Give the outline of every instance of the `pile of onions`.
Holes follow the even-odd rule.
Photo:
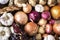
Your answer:
[[[35,11],[31,11],[29,15],[29,20],[32,21],[37,21],[41,18],[40,17],[39,13]]]
[[[44,11],[43,13],[42,11],[41,17],[44,19],[48,20],[51,16],[49,11]]]

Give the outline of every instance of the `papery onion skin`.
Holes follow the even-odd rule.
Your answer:
[[[51,33],[53,29],[52,25],[51,24],[47,24],[45,29],[46,31],[46,33]]]
[[[51,11],[52,17],[55,19],[59,19],[60,15],[60,5],[57,5],[53,7],[52,6]]]
[[[23,12],[21,11],[17,12],[14,16],[15,22],[20,24],[24,24],[23,25],[27,23],[28,19],[27,15]]]
[[[56,23],[55,21],[55,24],[53,26],[53,30],[56,34],[60,35],[60,23]]]
[[[29,20],[32,21],[37,21],[41,18],[40,17],[39,13],[35,11],[31,11],[29,15]]]
[[[25,32],[29,34],[31,36],[35,35],[37,33],[38,29],[38,28],[37,24],[33,22],[30,22],[26,24],[24,28]]]
[[[47,21],[50,17],[51,16],[49,11],[45,11],[43,12],[42,12],[41,16],[43,19],[47,19]]]

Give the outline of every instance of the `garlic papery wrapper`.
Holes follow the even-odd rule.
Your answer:
[[[0,26],[0,40],[8,40],[8,39],[10,36],[10,31],[8,27],[4,27]]]
[[[0,0],[0,4],[4,4],[8,3],[9,0]]]
[[[8,26],[12,25],[12,24],[14,20],[13,15],[10,13],[6,13],[6,12],[0,17],[0,21],[3,25]]]

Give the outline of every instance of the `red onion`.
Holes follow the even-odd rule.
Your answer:
[[[55,22],[55,20],[51,19],[49,22],[49,24],[52,24],[52,26]]]
[[[50,18],[50,12],[46,11],[44,12],[42,12],[41,16],[43,17],[41,18],[48,19]]]
[[[45,31],[46,29],[46,33],[51,33],[53,28],[51,24],[47,24],[46,27]]]
[[[21,31],[19,27],[20,26],[17,26],[14,22],[12,25],[15,33],[21,33]]]
[[[30,12],[29,16],[29,20],[32,21],[38,21],[40,18],[40,16],[38,12],[34,11]]]

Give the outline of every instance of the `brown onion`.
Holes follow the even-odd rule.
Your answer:
[[[53,26],[53,30],[56,34],[60,35],[60,21],[57,22],[57,20]]]
[[[55,19],[59,19],[60,15],[60,5],[59,5],[52,7],[51,12],[53,18]]]
[[[26,24],[28,20],[28,18],[26,14],[24,12],[20,11],[18,12],[14,15],[15,21],[16,22],[22,24]]]
[[[30,13],[32,9],[32,6],[29,4],[24,4],[23,7],[23,11],[26,13]]]
[[[49,7],[46,5],[45,4],[44,9],[45,11],[49,11]]]
[[[25,32],[29,34],[31,36],[35,35],[37,33],[38,29],[38,28],[37,24],[33,22],[30,22],[26,24],[24,28]]]
[[[46,33],[51,33],[52,32],[52,28],[53,28],[51,24],[47,24],[45,29],[46,31]]]

